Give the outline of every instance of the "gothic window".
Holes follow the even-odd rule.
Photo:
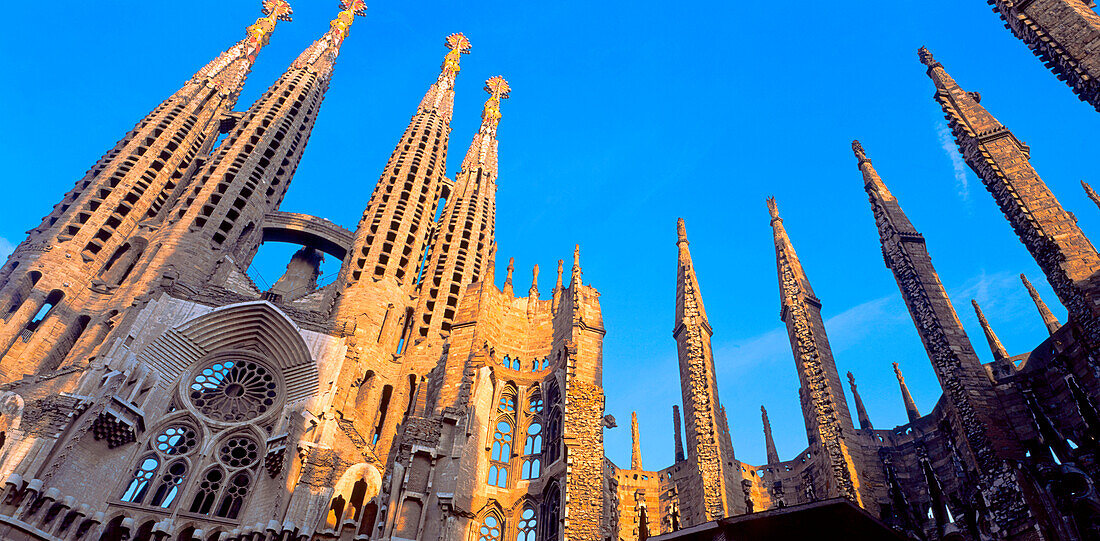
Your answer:
[[[189,511],[193,513],[208,514],[210,513],[215,501],[224,481],[225,475],[222,469],[218,467],[214,467],[205,474],[199,484],[199,488],[193,500]]]
[[[520,515],[517,527],[517,532],[516,541],[536,541],[537,520],[535,510],[529,507],[525,507]]]
[[[512,360],[511,368],[515,370],[521,370],[521,363],[520,359],[517,358]]]
[[[547,369],[549,366],[549,359],[548,357],[544,357],[541,362],[541,369]]]
[[[513,437],[513,427],[508,421],[502,420],[497,423],[492,445],[491,464],[489,472],[488,483],[493,486],[506,487],[508,480],[508,464],[510,460]]]
[[[224,494],[215,515],[221,517],[232,519],[236,519],[240,511],[251,484],[251,477],[248,472],[243,471],[233,475],[227,486]]]
[[[479,528],[478,534],[478,541],[501,541],[502,537],[502,521],[495,515],[491,513],[485,516]]]
[[[142,503],[148,492],[149,485],[158,468],[160,463],[155,455],[149,455],[140,460],[137,467],[134,472],[131,480],[120,499],[124,502],[137,503]]]
[[[540,514],[540,520],[543,530],[542,541],[557,541],[559,538],[559,532],[561,500],[560,487],[555,483],[551,483],[546,489],[543,494],[543,502]]]
[[[554,406],[550,412],[548,420],[546,437],[547,439],[545,449],[546,461],[549,465],[557,460],[560,454],[562,431],[562,414],[560,408]]]
[[[502,393],[498,406],[499,412],[507,414],[514,414],[516,410],[516,395],[509,389]]]
[[[528,426],[526,442],[524,448],[524,455],[532,455],[542,453],[542,426],[537,421]]]
[[[174,503],[178,495],[180,488],[186,477],[187,469],[187,463],[181,459],[171,463],[160,477],[160,483],[154,493],[149,505],[156,507],[167,508]]]
[[[541,459],[537,457],[526,457],[522,467],[522,476],[521,478],[526,480],[537,479],[541,473]]]
[[[531,395],[528,402],[527,413],[530,414],[537,414],[543,412],[543,401],[540,393],[536,392]]]
[[[205,366],[194,374],[189,389],[189,397],[193,405],[205,416],[220,422],[237,422],[251,420],[262,415],[277,402],[279,387],[274,375],[264,366],[254,361],[244,358],[221,359],[208,361]]]

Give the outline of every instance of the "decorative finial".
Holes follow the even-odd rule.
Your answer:
[[[866,156],[866,154],[861,144],[858,140],[852,140],[852,149],[857,159],[857,168],[861,168],[862,164],[865,162],[871,162]]]
[[[536,263],[533,268],[533,272],[532,281],[531,285],[529,289],[529,297],[534,299],[538,299],[539,294],[538,289],[538,283],[539,267]]]
[[[561,289],[563,282],[563,265],[564,261],[561,259],[559,259],[557,269],[557,276],[556,289]]]
[[[852,372],[848,370],[847,375],[847,377],[850,383],[850,385],[855,386],[856,384],[854,376]]]
[[[893,365],[893,369],[897,378],[900,382],[904,382],[904,378],[900,370],[899,363],[897,362],[893,362],[892,365]]]
[[[293,12],[291,7],[286,0],[264,0],[263,3],[262,12],[266,15],[282,21],[289,22],[292,20],[291,16]]]
[[[922,46],[918,50],[918,55],[921,63],[929,67],[933,67],[937,63],[934,59],[932,54],[926,47]]]
[[[448,75],[452,77],[460,71],[459,61],[461,54],[469,54],[471,49],[470,41],[461,33],[455,33],[448,36],[445,40],[445,46],[450,49],[445,57],[441,68],[443,77]]]
[[[255,23],[247,28],[246,33],[247,54],[249,59],[254,61],[257,51],[267,44],[278,20],[291,22],[292,8],[286,0],[264,0],[261,11],[266,16],[258,19]]]
[[[330,24],[331,29],[335,31],[338,43],[347,37],[351,26],[354,21],[355,16],[365,16],[367,7],[366,6],[364,0],[343,0],[339,3],[342,10]]]
[[[570,288],[574,290],[574,295],[577,290],[577,287],[581,285],[581,270],[579,256],[579,244],[575,244],[574,259],[571,279]]]
[[[512,281],[512,279],[514,268],[514,257],[509,258],[509,263],[507,269],[506,279],[505,283],[509,285]]]
[[[767,413],[766,409],[764,405],[761,405],[760,410],[761,408],[762,415],[765,417],[767,417]]]
[[[500,100],[505,99],[509,97],[510,87],[507,82],[503,77],[498,75],[491,78],[486,81],[485,89],[490,95],[484,105],[482,115],[482,121],[480,133],[487,133],[492,136],[495,136],[495,131],[499,123],[501,117],[500,108]]]
[[[677,233],[678,237],[677,244],[690,244],[687,238],[685,222],[684,222],[683,218],[677,218]]]
[[[767,197],[766,201],[772,221],[783,221],[779,216],[777,205],[774,197]]]

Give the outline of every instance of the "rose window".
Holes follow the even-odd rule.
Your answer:
[[[190,385],[189,396],[193,405],[207,417],[224,422],[236,422],[250,420],[265,414],[276,402],[279,387],[275,377],[267,368],[256,362],[244,359],[214,361],[195,374]]]
[[[237,436],[228,439],[219,447],[219,458],[221,462],[231,469],[235,469],[248,467],[256,463],[259,459],[258,444],[251,438],[243,436]]]
[[[170,456],[187,454],[192,450],[196,448],[198,439],[196,430],[189,426],[183,425],[166,427],[160,434],[156,436],[154,445],[159,452]]]

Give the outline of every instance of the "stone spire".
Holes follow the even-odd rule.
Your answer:
[[[849,381],[850,387],[856,407],[858,420],[860,424],[860,429],[873,429],[873,427],[858,390],[854,376],[850,370],[847,375]]]
[[[486,81],[485,91],[490,95],[483,108],[481,124],[468,149],[452,188],[443,187],[442,197],[447,200],[433,234],[432,248],[424,267],[424,277],[419,285],[419,298],[417,310],[418,336],[424,337],[449,334],[456,311],[459,294],[454,293],[456,287],[460,292],[467,284],[480,281],[490,245],[494,242],[498,159],[497,131],[501,117],[500,106],[501,100],[509,97],[510,87],[502,76],[494,76]]]
[[[1066,212],[1029,162],[1030,149],[980,105],[980,96],[975,92],[965,92],[926,48],[920,48],[919,56],[936,88],[935,98],[942,107],[964,159],[982,180],[1022,242],[1043,271],[1048,281],[1071,316],[1083,326],[1090,349],[1100,349],[1100,322],[1093,312],[1095,304],[1081,284],[1100,269],[1100,257],[1071,214]]]
[[[674,435],[674,458],[675,462],[679,462],[685,460],[685,458],[681,428],[681,422],[679,406],[673,404],[672,409],[673,413]]]
[[[894,361],[893,366],[894,372],[898,381],[903,401],[909,422],[914,422],[920,418],[920,414],[904,379],[898,363]]]
[[[503,287],[503,291],[508,295],[513,295],[513,287],[512,282],[514,270],[514,257],[509,259],[509,263],[506,270],[506,276],[505,281]]]
[[[1013,472],[1005,460],[1019,450],[1019,444],[1006,435],[1003,415],[997,406],[992,384],[977,356],[932,263],[924,238],[915,229],[902,210],[897,199],[888,191],[859,142],[852,144],[879,234],[886,266],[891,270],[944,393],[947,414],[960,442],[959,451],[979,465],[978,481],[984,496],[1006,502],[1005,511],[992,518],[996,529],[1012,529],[1023,504]]]
[[[1100,208],[1100,198],[1094,190],[1088,183],[1081,179],[1081,184],[1086,193],[1090,200]]]
[[[82,314],[130,308],[135,295],[156,287],[144,283],[136,294],[118,294],[119,288],[136,285],[138,273],[133,271],[149,243],[151,233],[164,220],[168,207],[193,177],[203,157],[209,155],[220,132],[230,128],[239,94],[258,54],[280,20],[290,21],[291,7],[284,0],[268,0],[263,3],[264,16],[245,29],[245,36],[191,76],[177,91],[165,99],[98,160],[8,258],[0,273],[0,297],[7,306],[13,298],[30,298],[33,302],[20,304],[37,312],[49,291],[95,291],[93,297],[68,295],[48,325],[68,325]],[[4,352],[33,314],[8,314],[0,326],[0,352]],[[23,278],[33,269],[42,274],[31,290],[25,290]],[[28,344],[23,356],[36,357],[34,344]],[[33,367],[24,367],[30,374],[37,370]],[[62,138],[53,143],[65,147]]]
[[[576,291],[582,283],[582,274],[579,256],[580,252],[578,243],[575,247],[573,259],[573,264],[571,274],[570,289]]]
[[[434,226],[433,220],[440,197],[445,195],[445,167],[454,97],[454,84],[459,68],[459,57],[470,51],[470,43],[461,33],[446,37],[445,44],[449,50],[444,59],[440,74],[430,86],[384,168],[357,228],[350,256],[343,270],[344,300],[356,295],[354,290],[361,283],[371,283],[384,278],[392,279],[407,294],[411,294]],[[410,207],[410,200],[423,202]],[[485,247],[492,241],[492,237],[485,239]]]
[[[1020,278],[1036,306],[1045,325],[1051,335],[1061,327],[1060,323],[1047,306],[1037,291],[1024,274],[1020,274]]]
[[[1094,10],[1093,2],[1081,0],[1053,0],[1045,2],[1033,2],[1006,0],[988,0],[991,5],[1015,36],[1025,43],[1032,52],[1061,80],[1066,82],[1078,97],[1100,111],[1100,52],[1095,45],[1100,39],[1100,16]]]
[[[690,252],[684,222],[679,218],[677,225],[678,260],[676,282],[676,307],[673,334],[677,347],[684,414],[687,457],[691,471],[691,489],[701,495],[698,505],[682,502],[681,513],[685,525],[694,525],[736,514],[739,510],[733,507],[744,498],[733,498],[734,488],[740,493],[740,486],[735,486],[734,476],[730,466],[733,449],[725,449],[718,416],[721,409],[718,393],[711,342],[712,330],[708,322]]]
[[[538,300],[539,297],[538,282],[539,267],[536,263],[533,268],[532,277],[532,282],[528,292],[528,297],[533,300]]]
[[[779,458],[773,438],[771,425],[765,408],[762,404],[761,410],[767,457],[767,464],[775,464],[779,462]]]
[[[775,245],[781,307],[780,318],[786,325],[800,383],[801,406],[812,448],[817,447],[813,454],[824,462],[821,469],[832,477],[824,483],[823,497],[843,496],[863,506],[858,472],[846,439],[854,430],[821,315],[821,303],[815,296],[781,220],[774,198],[769,198],[767,202]]]
[[[555,286],[552,295],[552,311],[556,313],[560,304],[562,292],[563,292],[563,268],[564,260],[559,259],[557,267],[556,280]]]
[[[992,353],[996,361],[1002,361],[1009,358],[1007,351],[991,327],[976,300],[972,299],[971,302],[976,315],[985,335]]]
[[[643,470],[640,443],[640,438],[636,411],[632,413],[631,429],[632,437],[632,449],[631,470]]]

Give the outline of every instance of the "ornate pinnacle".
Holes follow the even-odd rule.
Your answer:
[[[866,154],[861,144],[858,140],[853,140],[851,146],[857,160],[857,168],[861,168],[862,164],[866,161],[867,162],[871,162],[866,156]]]
[[[264,0],[262,7],[262,13],[266,16],[259,19],[246,30],[246,41],[249,52],[249,57],[253,59],[257,51],[268,43],[270,36],[276,25],[276,20],[291,22],[292,8],[286,0]]]
[[[1085,191],[1087,196],[1098,206],[1100,206],[1100,198],[1097,194],[1089,184],[1083,180],[1081,180],[1081,184]]]
[[[536,263],[533,268],[533,274],[532,281],[531,285],[529,289],[529,297],[537,300],[539,295],[538,288],[538,281],[539,267]]]
[[[488,131],[495,133],[501,117],[500,108],[500,100],[505,99],[509,97],[510,87],[507,82],[503,77],[498,75],[487,80],[484,88],[490,95],[483,107],[481,133]]]
[[[934,59],[933,54],[925,47],[923,46],[918,49],[918,56],[922,64],[923,64],[931,68],[938,64]]]
[[[677,238],[676,245],[686,245],[690,244],[687,237],[686,228],[685,222],[683,218],[677,218]]]
[[[448,77],[453,79],[460,69],[459,61],[461,54],[469,54],[471,47],[469,40],[461,33],[455,33],[448,36],[445,40],[445,44],[450,50],[445,57],[441,68],[442,70],[441,77]]]
[[[1021,279],[1028,292],[1040,313],[1042,319],[1050,334],[1053,335],[1061,326],[1060,322],[1052,313],[1037,291],[1024,274],[1020,274]]]
[[[920,414],[913,399],[902,374],[898,362],[893,362],[893,368],[898,381],[909,421],[913,422],[920,418]]]
[[[506,286],[511,285],[514,268],[514,257],[509,259],[509,263],[507,267],[505,284]]]
[[[777,205],[774,197],[768,197],[766,201],[770,216],[773,223],[777,221],[782,223],[782,220],[779,216]]]
[[[335,30],[341,40],[347,37],[355,16],[365,16],[367,7],[364,0],[342,0],[340,3],[342,10],[330,24],[330,27]]]
[[[570,287],[576,293],[577,287],[581,285],[581,270],[579,257],[580,253],[579,244],[575,245],[571,280]]]

